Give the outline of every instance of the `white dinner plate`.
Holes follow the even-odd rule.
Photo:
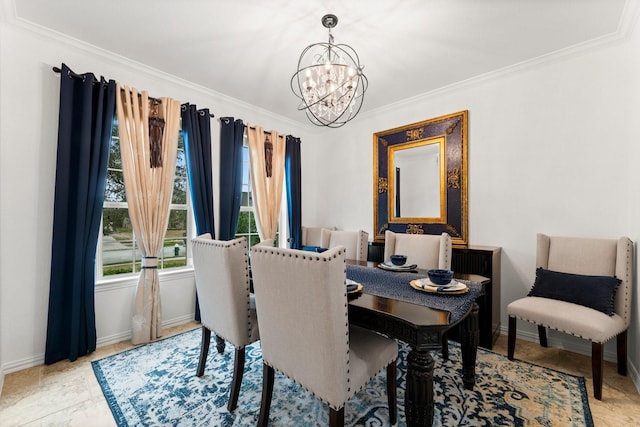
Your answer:
[[[395,271],[411,271],[416,269],[417,268],[417,264],[406,265],[398,266],[385,262],[378,264],[378,267],[386,270]]]
[[[456,294],[465,293],[469,290],[466,284],[453,280],[447,285],[442,286],[435,285],[427,278],[413,280],[409,283],[413,288],[431,293],[450,294]]]

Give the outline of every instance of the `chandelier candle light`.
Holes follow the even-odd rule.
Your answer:
[[[344,44],[335,44],[331,29],[337,25],[339,19],[334,15],[328,14],[322,17],[322,25],[329,29],[329,43],[317,43],[310,45],[304,49],[298,62],[298,71],[292,76],[291,83],[292,92],[302,101],[297,109],[304,110],[309,120],[315,125],[336,128],[341,127],[356,116],[360,110],[368,83],[367,79],[363,73],[363,67],[359,62],[359,57],[353,48]]]

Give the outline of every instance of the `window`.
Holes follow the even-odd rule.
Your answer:
[[[246,132],[243,141],[243,152],[242,195],[240,212],[235,236],[236,238],[244,236],[248,238],[248,250],[253,246],[259,243],[260,239],[255,220],[255,215],[252,192],[249,156],[248,138]],[[278,245],[279,230],[276,234],[275,245]]]
[[[132,273],[141,271],[141,254],[135,239],[128,212],[121,159],[117,119],[113,127],[103,209],[102,226],[102,234],[99,240],[98,255],[96,265],[96,275],[97,279]],[[179,132],[178,147],[173,193],[168,226],[164,239],[164,247],[158,261],[158,269],[164,269],[183,267],[187,265],[187,240],[190,230],[188,229],[190,209],[189,203],[185,152],[182,132]]]
[[[252,194],[250,171],[249,156],[248,139],[245,132],[243,144],[243,157],[242,190],[241,206],[235,238],[246,236],[248,243],[248,250],[252,246],[258,244],[260,240],[256,225]]]

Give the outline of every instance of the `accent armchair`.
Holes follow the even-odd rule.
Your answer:
[[[251,259],[258,317],[261,330],[261,343],[263,359],[263,385],[261,406],[258,425],[267,426],[269,417],[275,369],[302,386],[329,406],[329,420],[331,426],[342,426],[344,422],[344,408],[347,400],[380,371],[386,368],[388,401],[391,425],[395,423],[397,415],[396,404],[396,363],[398,348],[395,341],[373,332],[349,324],[345,276],[345,249],[341,245],[321,253],[258,246],[251,249]]]
[[[516,341],[516,318],[537,324],[540,346],[547,347],[546,327],[592,341],[592,368],[594,395],[597,400],[602,400],[603,357],[604,343],[616,336],[618,371],[621,375],[627,375],[627,331],[631,316],[633,257],[633,244],[629,238],[603,239],[549,236],[537,234],[536,279],[529,295],[510,303],[507,308],[509,318],[508,335],[508,359],[513,360]]]
[[[417,264],[417,267],[423,269],[451,269],[452,255],[452,248],[451,237],[447,232],[440,235],[416,234],[409,234],[397,233],[387,230],[385,236],[384,261],[390,263],[390,256],[396,254],[407,255],[407,264]]]
[[[245,347],[259,339],[259,333],[254,298],[250,296],[247,242],[245,237],[228,241],[212,240],[210,234],[205,234],[192,239],[192,247],[196,286],[200,304],[202,328],[202,341],[197,376],[203,376],[212,332],[216,333],[218,353],[224,352],[224,339],[235,347],[235,354],[233,378],[227,408],[232,412],[236,407],[243,376],[245,357]]]

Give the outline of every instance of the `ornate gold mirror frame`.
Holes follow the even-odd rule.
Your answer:
[[[451,235],[453,245],[466,247],[468,229],[467,178],[467,110],[460,112],[380,132],[373,134],[373,161],[374,241],[384,241],[384,232],[389,230],[399,233],[422,234],[440,234],[445,231]]]

